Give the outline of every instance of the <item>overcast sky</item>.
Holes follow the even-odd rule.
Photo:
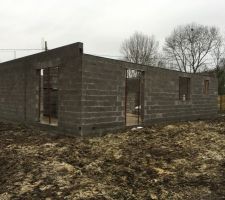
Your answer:
[[[220,28],[223,33],[225,33],[225,0],[6,0],[0,0],[0,27],[1,31],[0,38],[0,48],[41,48],[41,39],[44,38],[48,41],[48,45],[50,49],[79,41],[84,43],[84,52],[99,55],[105,55],[116,56],[120,55],[120,46],[122,41],[127,38],[136,31],[139,31],[149,35],[154,34],[156,38],[162,45],[165,37],[169,35],[174,28],[178,25],[194,22],[206,25],[214,25]],[[0,61],[13,59],[14,55],[12,51],[8,52],[0,51]],[[28,54],[35,52],[17,52],[17,57]]]

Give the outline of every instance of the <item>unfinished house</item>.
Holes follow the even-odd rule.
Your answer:
[[[167,121],[190,120],[215,117],[217,114],[217,78],[210,76],[184,73],[155,67],[146,66],[105,58],[84,54],[82,42],[73,44],[0,64],[0,120],[24,122],[30,124],[40,124],[81,135],[93,134],[116,129],[123,128],[127,126],[146,125],[157,122]]]

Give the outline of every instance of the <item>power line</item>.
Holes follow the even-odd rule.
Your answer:
[[[16,49],[18,48],[13,49],[9,49],[5,48],[6,49],[0,49],[0,51],[34,51],[39,50],[37,51],[41,50],[39,51],[44,51],[44,49]]]
[[[0,48],[0,52],[5,52],[9,53],[7,52],[11,52],[14,54],[14,58],[15,60],[17,56],[16,55],[18,51],[42,51],[40,52],[45,51],[49,50],[48,49],[47,45],[47,41],[43,41],[42,40],[42,45],[43,43],[44,42],[44,46],[41,48]]]
[[[45,45],[45,49],[33,48],[1,48],[0,51],[1,52],[7,53],[6,52],[8,53],[9,52],[14,54],[14,58],[15,60],[17,56],[16,55],[17,52],[20,51],[46,51],[47,46],[47,42]]]

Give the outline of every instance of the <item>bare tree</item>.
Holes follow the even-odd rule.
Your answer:
[[[196,24],[192,23],[194,24],[189,24],[184,26],[180,26],[174,30],[170,36],[166,38],[165,46],[164,47],[164,51],[168,60],[175,65],[178,70],[185,72],[196,73],[196,72],[205,70],[209,64],[209,60],[212,59],[212,54],[214,50],[215,52],[220,42],[218,42],[223,40],[218,29],[214,27],[210,27]]]
[[[212,52],[213,63],[214,63],[215,68],[214,72],[215,70],[218,80],[218,94],[220,95],[224,95],[225,93],[225,51],[224,40],[218,40],[218,42],[215,49]]]
[[[159,44],[155,39],[154,36],[148,36],[144,34],[137,32],[136,32],[128,39],[124,40],[124,41],[121,46],[121,52],[124,56],[125,60],[135,63],[139,64],[150,65],[155,65],[157,57],[158,48]]]
[[[220,66],[224,67],[225,50],[225,48],[224,37],[223,39],[222,37],[218,39],[215,45],[215,47],[212,51],[211,54],[214,65],[216,70],[220,70],[218,69],[222,67]]]

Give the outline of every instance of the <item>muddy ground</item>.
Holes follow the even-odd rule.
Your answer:
[[[60,136],[20,125],[0,123],[0,199],[66,199],[93,200],[114,199],[118,200],[147,199],[211,199],[225,199],[225,118],[211,121],[198,121],[154,126],[136,131],[126,131],[116,134],[109,134],[103,137],[87,138],[83,139],[70,136]]]

